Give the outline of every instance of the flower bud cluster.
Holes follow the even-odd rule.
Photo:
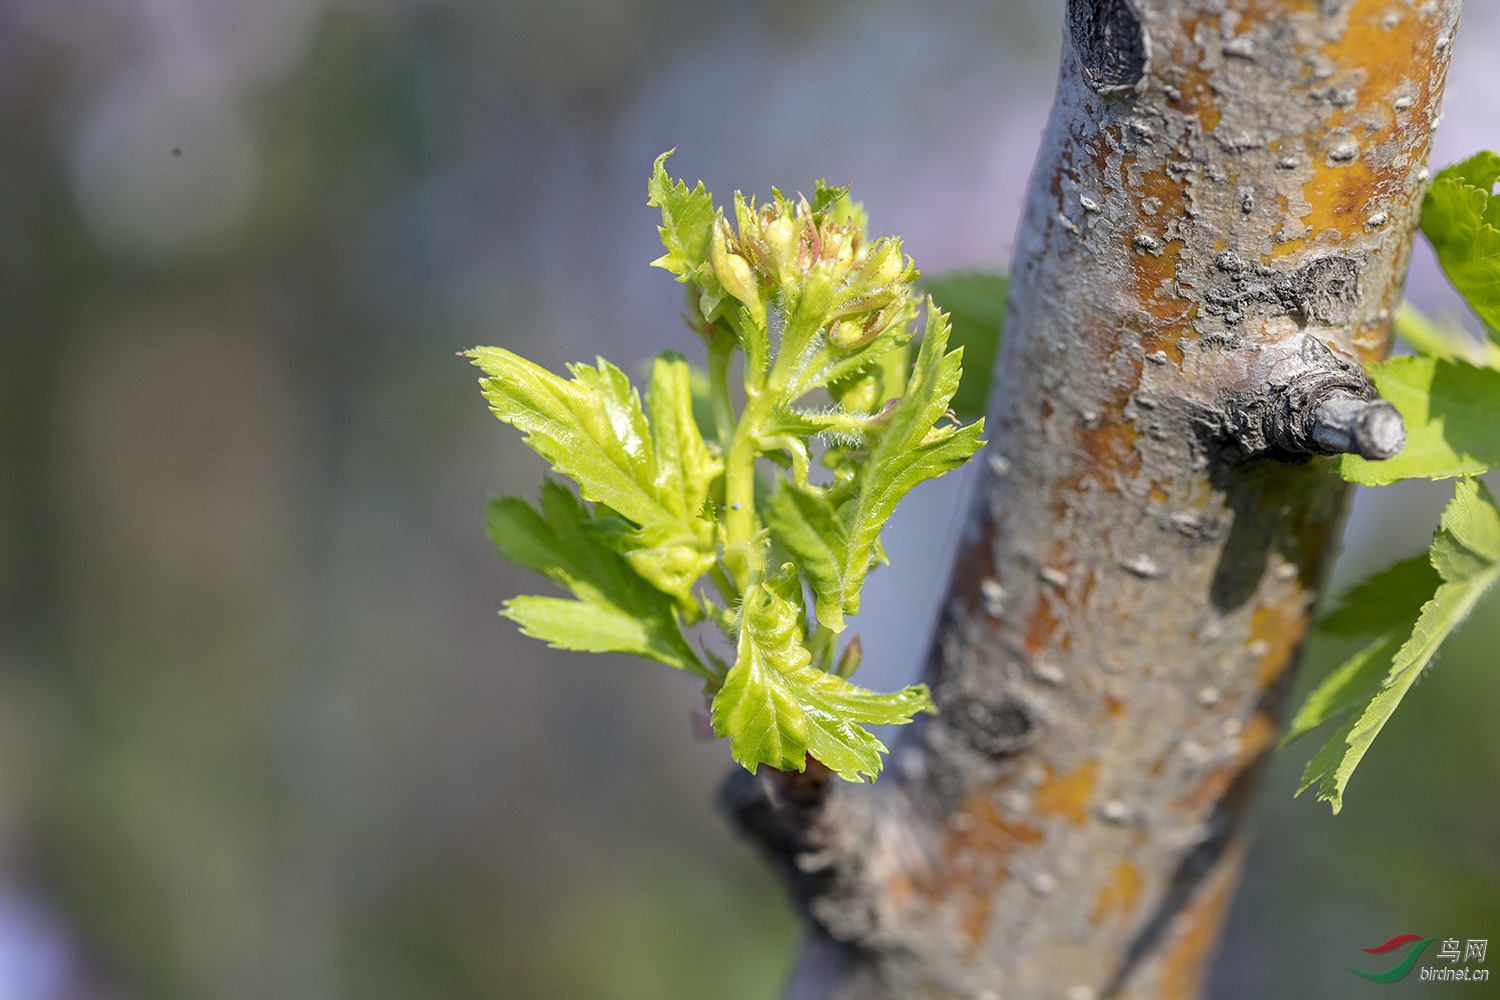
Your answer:
[[[709,250],[710,265],[726,293],[742,304],[762,330],[766,328],[769,309],[776,308],[785,322],[825,331],[829,344],[841,351],[863,346],[893,326],[908,321],[913,313],[909,290],[919,274],[909,257],[902,255],[900,240],[888,236],[867,244],[858,207],[850,205],[842,191],[825,189],[819,184],[813,205],[803,196],[794,202],[775,191],[773,200],[760,208],[736,194],[734,206],[736,228],[720,213],[715,219]]]

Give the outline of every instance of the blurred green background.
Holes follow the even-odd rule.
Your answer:
[[[690,737],[696,685],[664,668],[548,650],[518,636],[494,609],[533,581],[490,556],[478,523],[486,493],[534,491],[543,466],[487,414],[459,348],[496,342],[556,367],[603,352],[627,366],[667,344],[691,351],[677,284],[645,264],[659,252],[644,186],[652,156],[676,144],[673,170],[727,194],[852,181],[879,231],[900,233],[924,270],[1004,266],[1055,76],[1062,3],[950,0],[918,4],[821,0],[0,0],[0,1000],[511,998],[518,1000],[770,1000],[787,970],[797,927],[774,882],[710,807],[728,755]],[[1500,623],[1494,599],[1475,615],[1367,758],[1341,817],[1289,795],[1311,744],[1281,756],[1263,802],[1257,846],[1212,988],[1216,998],[1364,996],[1342,965],[1395,933],[1500,938]],[[941,582],[961,476],[904,504],[860,621],[870,686],[896,685],[914,672]],[[1500,141],[1491,106],[1500,86],[1500,11],[1472,4],[1457,45],[1439,162]],[[1445,491],[1411,485],[1360,498],[1341,579],[1424,546]],[[1455,305],[1419,252],[1411,295],[1436,313]]]

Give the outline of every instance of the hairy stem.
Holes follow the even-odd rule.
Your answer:
[[[729,370],[736,342],[732,335],[716,328],[711,334],[707,349],[707,364],[711,404],[717,439],[722,448],[728,449],[733,435],[736,422],[729,390]]]
[[[770,412],[771,396],[761,387],[752,387],[747,377],[746,402],[734,431],[725,462],[725,564],[741,593],[749,587],[753,560],[750,548],[755,529],[755,461],[759,453],[759,440]]]

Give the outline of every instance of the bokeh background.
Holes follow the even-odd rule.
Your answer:
[[[659,252],[644,184],[653,155],[677,145],[671,169],[725,194],[853,181],[878,230],[900,233],[924,271],[1004,266],[1056,71],[1062,0],[698,0],[0,0],[0,1000],[335,1000],[771,1000],[788,967],[797,926],[771,877],[710,806],[728,754],[691,737],[697,686],[654,665],[551,651],[518,636],[494,609],[535,582],[490,555],[478,524],[485,494],[534,491],[544,466],[486,412],[459,348],[495,342],[554,366],[604,353],[627,366],[667,344],[690,350],[677,284],[645,264]],[[1423,986],[1369,988],[1341,968],[1394,933],[1500,938],[1500,604],[1477,612],[1375,745],[1340,816],[1290,794],[1309,745],[1279,758],[1262,804],[1257,845],[1212,985],[1215,998],[1365,996]],[[945,567],[963,476],[924,487],[904,505],[860,620],[870,685],[896,685],[914,673]],[[1438,163],[1499,143],[1500,9],[1472,0],[1456,47]],[[1343,581],[1426,545],[1445,487],[1402,486],[1359,498],[1338,575]],[[1422,251],[1409,290],[1439,314],[1458,308]]]

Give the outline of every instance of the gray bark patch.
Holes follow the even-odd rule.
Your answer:
[[[1315,259],[1298,268],[1289,279],[1277,284],[1277,291],[1290,311],[1300,316],[1304,322],[1344,323],[1359,300],[1359,262],[1348,257],[1330,256]]]
[[[1084,82],[1095,92],[1105,94],[1132,90],[1144,79],[1149,63],[1149,42],[1140,17],[1132,0],[1069,0],[1067,11],[1069,35],[1080,63]]]
[[[1337,325],[1349,320],[1359,299],[1360,260],[1344,256],[1325,256],[1308,261],[1289,274],[1283,274],[1266,265],[1252,265],[1230,252],[1225,252],[1215,261],[1214,270],[1228,279],[1209,286],[1202,295],[1205,313],[1221,316],[1226,324],[1235,325],[1249,315],[1290,314],[1304,325],[1311,323]]]
[[[1032,744],[1036,739],[1039,720],[1035,711],[1013,692],[996,698],[979,695],[949,707],[944,715],[966,743],[979,752],[994,757],[1003,757],[1019,752]]]

